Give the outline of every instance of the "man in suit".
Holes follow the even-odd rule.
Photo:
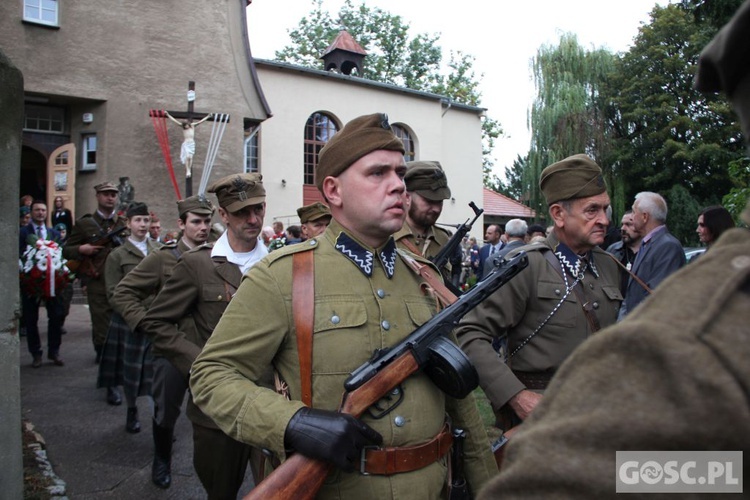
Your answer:
[[[525,238],[527,234],[528,226],[524,220],[520,219],[511,219],[506,225],[505,230],[505,234],[508,240],[501,250],[497,251],[492,257],[485,262],[483,276],[487,276],[495,265],[496,260],[504,258],[510,252],[525,245]]]
[[[33,359],[32,367],[37,368],[42,365],[42,350],[38,327],[39,307],[42,299],[22,292],[22,322],[25,327],[28,347]],[[52,241],[57,241],[60,237],[59,233],[50,227],[46,226],[47,212],[47,206],[45,202],[40,200],[33,200],[31,207],[31,221],[28,225],[21,228],[19,234],[19,254],[23,254],[29,242],[29,237],[35,235],[40,239]],[[64,362],[58,353],[61,343],[62,322],[64,317],[64,307],[62,298],[58,295],[44,299],[48,320],[48,358],[57,366],[63,366]]]
[[[219,204],[219,213],[227,229],[215,243],[208,243],[184,252],[138,327],[150,337],[154,348],[175,366],[187,382],[193,362],[204,346],[236,292],[244,274],[269,252],[259,239],[265,214],[266,196],[261,174],[232,174],[209,186],[208,192],[215,193]],[[193,460],[194,467],[209,498],[235,498],[244,478],[252,447],[227,436],[194,403],[191,395],[188,401],[186,413],[193,426],[194,453]],[[180,321],[190,314],[194,320],[195,332],[191,334]]]
[[[686,261],[685,255],[681,244],[668,230],[666,225],[667,211],[667,204],[663,197],[656,193],[650,192],[641,192],[636,195],[633,207],[633,224],[637,233],[642,236],[641,245],[632,267],[631,272],[637,276],[652,290],[658,286],[663,280],[684,265]],[[619,315],[619,320],[633,310],[648,296],[649,292],[631,277],[628,282],[626,293]]]
[[[477,281],[481,281],[486,276],[485,269],[485,262],[492,256],[503,248],[503,243],[501,242],[502,230],[498,224],[492,224],[487,227],[485,235],[485,240],[486,244],[480,249],[479,256],[479,262],[477,272]]]

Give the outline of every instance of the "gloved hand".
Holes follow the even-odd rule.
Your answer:
[[[305,407],[297,411],[289,422],[285,431],[284,440],[286,449],[292,449],[308,457],[327,461],[346,472],[352,472],[359,463],[361,451],[365,445],[382,443],[382,436],[367,425],[350,415]]]

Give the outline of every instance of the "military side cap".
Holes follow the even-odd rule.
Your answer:
[[[117,186],[113,183],[109,181],[106,181],[101,183],[94,186],[95,191],[98,193],[100,192],[111,191],[119,192]]]
[[[201,215],[212,215],[214,211],[213,204],[204,196],[196,195],[177,201],[178,211],[180,217],[189,212]]]
[[[331,217],[331,213],[329,207],[324,204],[316,201],[315,203],[298,208],[297,213],[300,219],[300,223],[304,224],[305,223],[317,220],[323,217]]]
[[[25,205],[19,207],[19,217],[22,216],[24,216],[30,214],[30,207]]]
[[[745,1],[732,18],[703,50],[699,58],[697,71],[694,83],[695,89],[706,92],[717,92],[722,90],[731,96],[739,83],[750,73],[750,1]]]
[[[413,161],[407,163],[407,169],[404,179],[407,191],[412,192],[416,192],[428,200],[439,201],[447,199],[451,197],[451,192],[448,186],[447,178],[439,162],[435,161]]]
[[[149,216],[150,214],[148,208],[146,204],[141,202],[131,202],[127,208],[126,213],[126,217],[128,218],[136,216]]]
[[[601,168],[588,156],[584,154],[577,154],[564,159],[545,168],[540,177],[539,185],[548,205],[561,201],[583,198],[597,195],[606,191],[606,184],[603,177]]]
[[[387,115],[382,112],[358,117],[347,123],[342,130],[335,134],[320,151],[318,164],[316,172],[316,186],[322,191],[323,180],[328,176],[337,177],[359,159],[374,151],[381,150],[399,151],[402,155],[405,151],[402,140],[395,136],[389,124]]]
[[[266,197],[266,193],[262,183],[262,178],[261,174],[253,173],[244,173],[240,174],[235,174],[222,178],[210,186],[207,191],[216,194],[218,200],[219,206],[232,213],[236,212],[248,206],[263,203]]]

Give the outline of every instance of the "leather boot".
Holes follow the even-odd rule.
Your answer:
[[[116,406],[121,405],[122,401],[121,395],[116,387],[107,387],[107,395],[106,399],[108,404]]]
[[[137,407],[128,407],[127,411],[126,430],[129,433],[137,433],[141,431],[141,426],[138,417],[137,411]]]
[[[152,482],[160,488],[165,489],[169,488],[171,484],[171,457],[173,438],[173,428],[159,427],[154,420],[152,427],[153,431],[154,451],[154,455],[152,467]]]

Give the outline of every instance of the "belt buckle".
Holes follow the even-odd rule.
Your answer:
[[[367,460],[366,457],[366,452],[369,448],[374,450],[379,449],[379,445],[366,445],[362,447],[360,458],[360,475],[367,476],[372,475],[366,471],[365,469]]]

